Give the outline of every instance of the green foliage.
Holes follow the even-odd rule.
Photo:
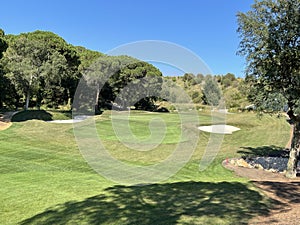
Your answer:
[[[195,78],[195,79],[197,83],[197,84],[201,84],[202,83],[204,79],[204,75],[202,74],[197,74]]]
[[[193,91],[191,95],[191,97],[194,103],[197,104],[201,104],[202,102],[202,96],[203,98],[202,92],[197,91]]]
[[[224,98],[226,105],[227,108],[237,108],[241,107],[241,103],[242,104],[244,99],[243,98],[241,94],[237,88],[229,88],[225,91],[224,92]]]
[[[236,80],[235,75],[230,73],[225,74],[227,75],[221,77],[221,85],[225,88],[226,88],[232,85],[235,80]]]
[[[0,31],[0,59],[2,58],[4,50],[5,52],[8,46],[7,43],[4,38],[4,34],[5,35],[3,30],[1,28]]]
[[[39,31],[29,33],[25,33],[18,35],[6,35],[2,31],[0,40],[4,40],[8,48],[4,53],[5,57],[0,62],[0,78],[1,80],[0,107],[17,108],[25,104],[30,107],[58,109],[67,109],[74,108],[73,103],[73,97],[80,79],[83,75],[87,86],[97,86],[100,88],[96,94],[97,98],[89,103],[89,109],[99,112],[106,108],[110,109],[117,96],[119,97],[119,102],[115,106],[121,109],[133,105],[138,109],[156,110],[155,101],[159,100],[155,97],[160,95],[162,76],[161,72],[150,64],[138,60],[127,56],[108,56],[96,51],[92,51],[80,46],[73,46],[67,43],[60,37],[50,32]],[[205,78],[204,74],[197,74],[187,73],[183,76],[169,78],[174,82],[183,88],[190,96],[194,103],[199,104],[212,104],[207,101],[204,94]],[[223,90],[230,89],[226,92],[230,102],[228,105],[245,105],[244,91],[250,88],[240,88],[241,83],[233,74],[229,74],[215,76],[220,86]],[[176,101],[183,102],[179,95]],[[129,85],[134,91],[125,89]],[[238,94],[242,96],[239,101],[237,98]],[[175,90],[172,98],[176,96]],[[241,93],[236,93],[236,88]],[[218,92],[215,98],[219,98]],[[142,95],[148,97],[140,98]],[[120,96],[121,91],[124,96]],[[215,104],[217,100],[213,100]],[[232,104],[232,99],[235,99]]]
[[[22,94],[26,99],[26,104],[25,108],[28,109],[31,96],[36,96],[38,106],[40,106],[43,100],[50,98],[52,102],[56,100],[57,104],[61,103],[63,97],[68,100],[69,96],[62,96],[67,88],[63,86],[71,78],[76,77],[77,73],[77,69],[79,62],[75,51],[61,38],[50,32],[36,31],[36,32],[21,34],[17,36],[11,36],[7,38],[8,42],[8,48],[4,55],[2,62],[7,72],[7,76],[14,85],[19,94]]]
[[[116,107],[123,109],[134,105],[138,109],[153,110],[153,103],[156,98],[155,96],[158,96],[161,89],[162,80],[160,71],[152,65],[127,56],[102,56],[97,59],[90,66],[85,77],[87,84],[98,87],[97,100],[98,98],[98,108],[111,108],[116,99]]]
[[[207,76],[205,80],[205,83],[203,89],[203,99],[204,103],[213,106],[218,106],[221,98],[221,92],[219,87],[217,83],[212,76]]]
[[[252,6],[252,10],[246,13],[238,13],[238,20],[239,26],[238,31],[241,38],[239,54],[246,56],[247,62],[247,75],[252,82],[254,95],[258,96],[261,101],[257,101],[257,104],[262,103],[267,99],[270,93],[277,93],[282,95],[286,100],[290,109],[293,110],[298,106],[298,100],[300,96],[300,53],[299,49],[300,39],[300,16],[299,14],[300,4],[299,0],[289,0],[291,1],[281,0],[276,1],[268,0],[258,1]]]
[[[4,105],[8,108],[14,108],[15,105],[17,105],[17,100],[18,102],[19,97],[16,90],[15,89],[14,85],[11,82],[5,75],[5,74],[1,67],[1,63],[0,66],[0,107],[1,110],[4,106]]]
[[[247,75],[252,83],[252,92],[251,97],[255,99],[256,103],[259,108],[271,108],[275,111],[279,110],[285,101],[287,106],[287,113],[290,118],[289,122],[294,125],[293,137],[287,170],[286,176],[290,178],[295,178],[297,173],[297,164],[299,157],[299,148],[300,138],[299,134],[300,128],[300,115],[295,112],[300,106],[300,47],[300,0],[278,0],[274,1],[270,0],[263,0],[261,1],[256,1],[249,12],[238,14],[239,31],[241,39],[239,54],[246,56],[247,62]]]
[[[76,46],[75,48],[80,60],[80,64],[78,68],[81,73],[86,69],[93,63],[98,59],[103,56],[105,55],[99,52],[90,50],[80,46]]]
[[[4,104],[10,107],[13,105],[14,105],[15,99],[17,99],[18,98],[14,87],[9,79],[5,76],[5,72],[2,64],[0,63],[0,108],[1,110],[4,106]],[[3,56],[3,52],[5,52],[8,47],[8,45],[6,41],[5,42],[4,32],[1,28],[0,31],[0,60]]]
[[[78,83],[82,75],[88,73],[86,79],[87,85],[94,85],[99,86],[99,91],[97,94],[98,104],[96,99],[93,104],[99,109],[107,106],[111,107],[112,103],[119,94],[121,90],[132,82],[140,93],[129,92],[124,98],[130,98],[137,100],[133,104],[139,109],[153,108],[155,97],[161,88],[161,72],[152,65],[127,56],[107,56],[99,52],[89,50],[79,46],[75,47],[66,43],[62,38],[50,32],[38,31],[16,35],[5,35],[1,29],[0,44],[0,57],[3,50],[4,56],[0,63],[0,73],[1,87],[4,86],[0,95],[0,108],[15,105],[16,109],[26,98],[25,109],[34,105],[39,108],[44,105],[50,108],[58,108],[62,105],[72,107],[73,99]],[[147,95],[141,99],[135,99],[142,94]],[[157,90],[153,92],[149,93],[149,90]],[[146,78],[142,82],[140,78]],[[106,83],[102,84],[105,79]]]
[[[173,82],[184,89],[188,93],[192,100],[195,104],[208,105],[212,105],[211,102],[208,102],[205,96],[205,91],[210,94],[216,90],[215,97],[212,97],[214,104],[217,104],[221,97],[224,97],[225,104],[228,109],[241,109],[250,104],[249,100],[246,98],[249,94],[250,90],[250,84],[242,78],[236,78],[234,74],[228,73],[224,75],[215,75],[213,76],[209,75],[205,76],[201,74],[194,75],[187,72],[184,76],[174,77],[172,79]],[[208,85],[207,87],[206,80],[213,79],[214,81],[213,89],[210,89]],[[221,96],[221,89],[223,93],[223,96]]]
[[[183,77],[182,78],[183,81],[187,83],[189,84],[187,85],[193,85],[197,84],[197,80],[196,82],[195,77],[192,73],[185,73]]]

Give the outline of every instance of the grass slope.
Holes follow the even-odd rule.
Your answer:
[[[177,224],[246,224],[248,220],[257,215],[267,215],[269,211],[272,201],[263,197],[246,179],[236,177],[229,171],[225,170],[220,164],[222,160],[228,157],[237,157],[246,152],[250,153],[264,146],[269,148],[283,147],[288,140],[289,128],[284,119],[280,119],[266,115],[261,120],[253,114],[236,114],[227,116],[227,123],[242,128],[238,132],[224,137],[221,149],[212,164],[203,172],[199,171],[199,164],[211,134],[199,132],[200,138],[197,148],[188,164],[168,180],[160,183],[146,186],[125,186],[112,183],[94,172],[84,160],[77,147],[73,133],[73,128],[71,124],[52,124],[36,120],[21,122],[16,122],[8,129],[0,132],[0,224]],[[117,159],[139,165],[145,165],[158,162],[169,154],[178,140],[178,120],[176,114],[155,114],[135,112],[130,119],[132,132],[142,139],[150,135],[147,123],[155,116],[160,116],[169,126],[163,143],[157,149],[147,152],[132,151],[118,141],[113,132],[110,121],[110,111],[97,118],[96,127],[103,143],[113,156]],[[200,123],[209,124],[210,120],[209,115],[200,115]]]

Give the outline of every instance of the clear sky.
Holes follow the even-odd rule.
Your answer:
[[[0,27],[8,34],[16,34],[38,30],[44,30],[51,31],[61,36],[70,44],[83,46],[89,49],[96,50],[104,53],[120,45],[135,41],[148,40],[161,40],[175,43],[189,49],[199,56],[210,68],[214,74],[225,74],[229,72],[233,73],[237,76],[244,77],[244,59],[236,54],[239,42],[238,36],[236,32],[237,26],[236,15],[238,11],[244,12],[249,10],[255,0],[154,0],[51,0],[47,1],[37,0],[12,0],[1,2]],[[173,75],[166,68],[162,68],[164,75]]]

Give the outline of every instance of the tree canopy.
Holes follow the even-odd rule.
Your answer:
[[[73,46],[69,44],[62,38],[51,32],[43,31],[39,31],[24,33],[17,35],[5,35],[4,31],[0,29],[0,75],[1,83],[0,108],[4,106],[11,107],[13,104],[16,108],[20,105],[24,104],[26,109],[33,104],[38,107],[45,105],[51,107],[57,107],[60,105],[72,104],[77,85],[83,74],[88,70],[95,70],[94,76],[90,76],[87,82],[99,85],[103,80],[103,73],[114,72],[99,91],[96,104],[98,108],[106,106],[114,100],[122,88],[123,88],[129,83],[144,77],[151,78],[145,83],[139,87],[143,89],[159,88],[160,83],[155,79],[162,76],[161,72],[156,68],[150,64],[127,56],[108,56],[100,52],[89,50],[80,46]],[[143,99],[143,103],[136,103],[136,106],[143,108],[152,103],[153,98],[149,96],[149,98]]]

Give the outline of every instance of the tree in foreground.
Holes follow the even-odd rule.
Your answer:
[[[252,5],[252,9],[246,13],[238,13],[238,30],[241,39],[238,54],[246,56],[247,64],[246,79],[252,82],[253,86],[254,95],[258,101],[256,103],[263,103],[268,97],[275,94],[283,96],[286,102],[289,121],[293,126],[293,136],[287,168],[286,176],[290,178],[296,177],[297,169],[297,163],[299,159],[300,137],[300,115],[296,113],[300,105],[300,33],[300,0],[264,0],[257,1]]]

